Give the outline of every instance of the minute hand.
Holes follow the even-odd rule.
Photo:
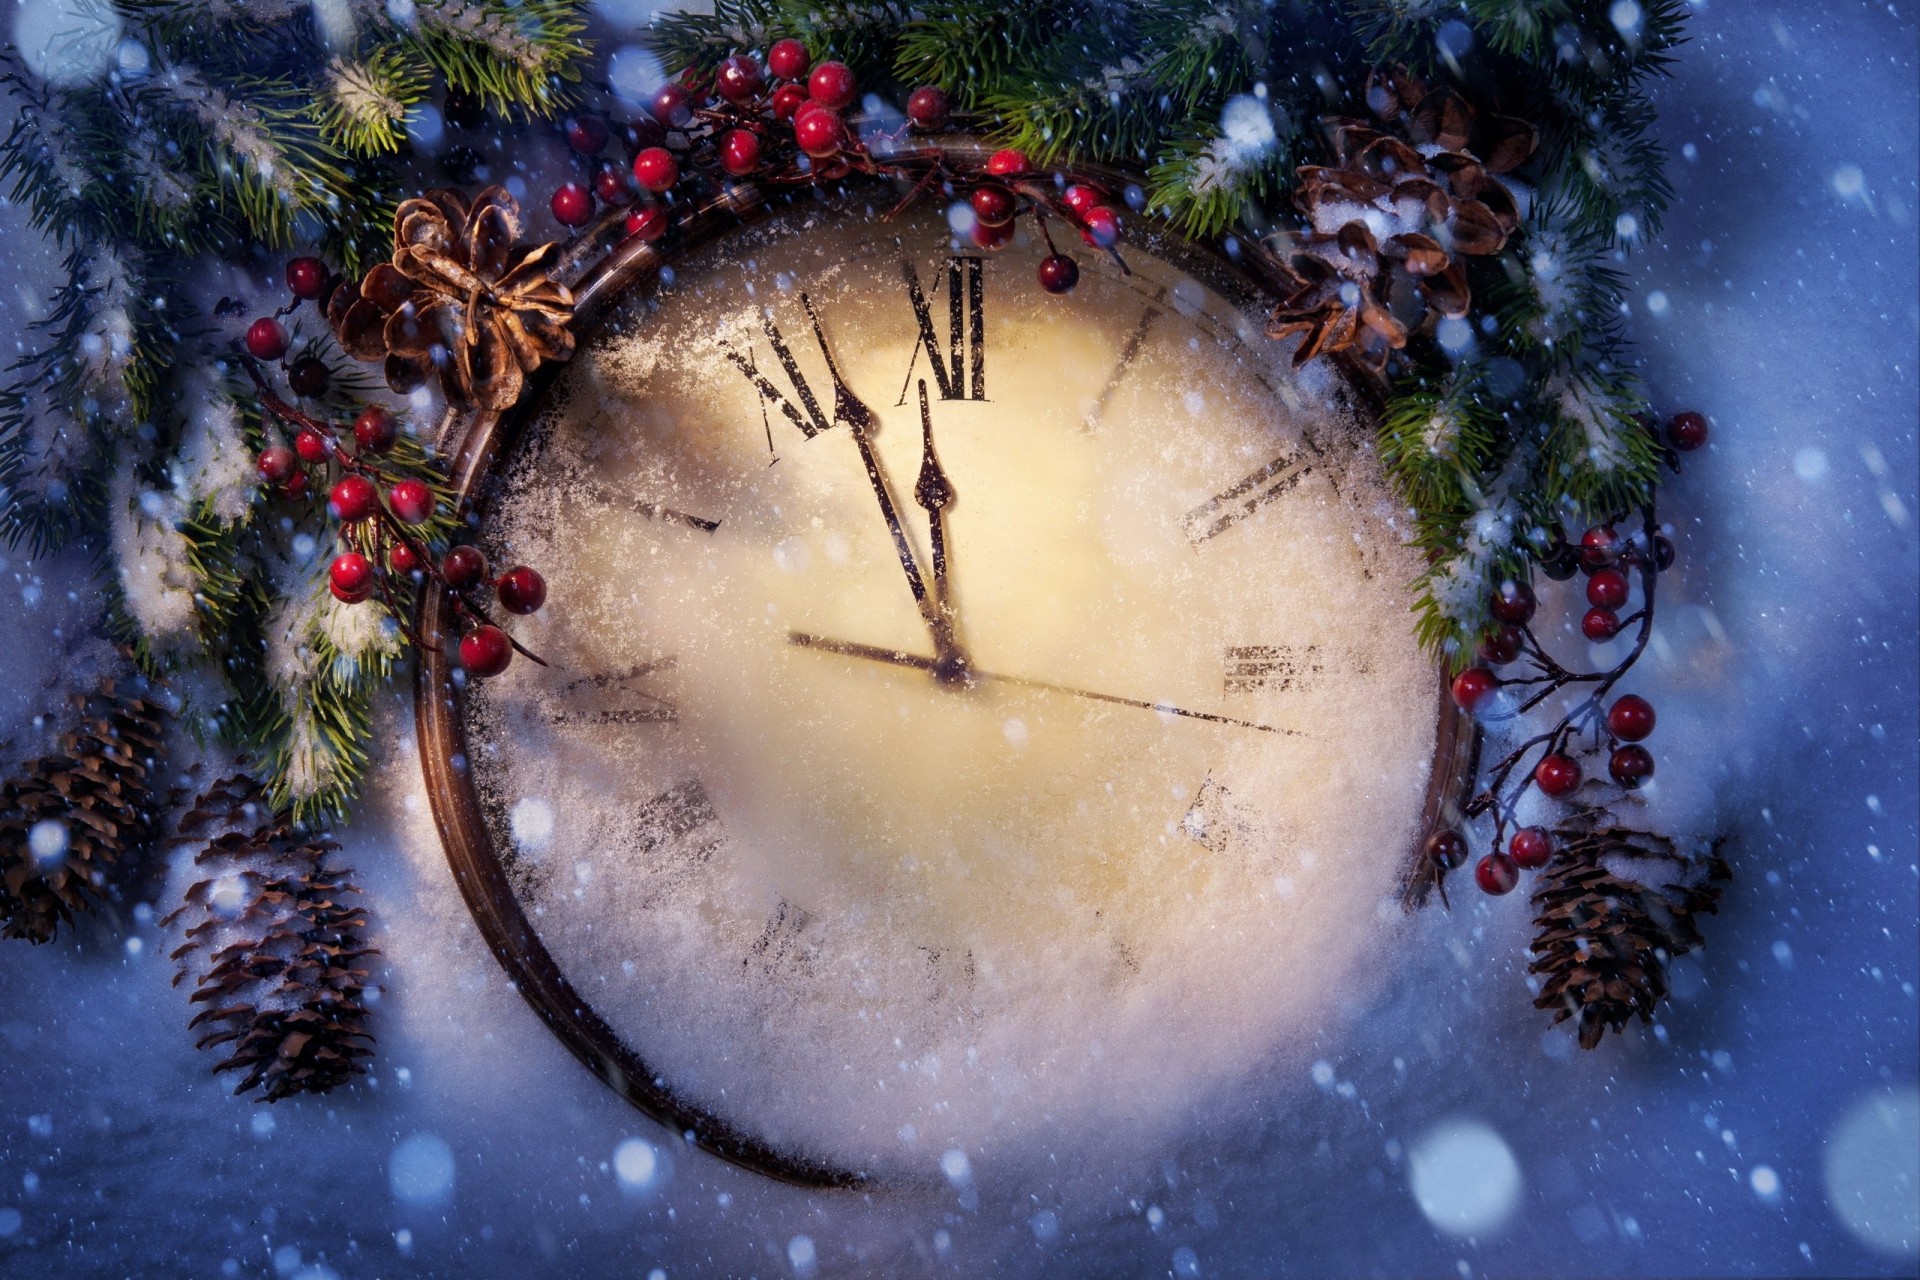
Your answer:
[[[833,381],[835,398],[834,420],[846,422],[857,445],[914,599],[929,627],[937,655],[937,674],[964,672],[966,664],[955,639],[949,619],[930,595],[867,434],[875,422],[871,411],[856,397],[840,374],[809,296],[804,292],[800,296]]]
[[[1234,727],[1294,737],[1307,736],[1298,730],[1254,722],[1234,717],[1083,689],[1029,677],[992,673],[969,668],[965,675],[968,683],[995,683],[1068,695],[1099,702],[1145,710]],[[804,632],[790,631],[788,641],[791,645],[938,674],[939,665],[936,659],[879,646],[827,638]]]

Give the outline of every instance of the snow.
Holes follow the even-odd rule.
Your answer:
[[[380,718],[384,779],[345,838],[384,951],[375,1079],[348,1092],[266,1108],[228,1097],[184,1032],[186,1009],[152,916],[95,940],[0,949],[0,1271],[25,1275],[649,1276],[786,1275],[802,1235],[821,1275],[1624,1274],[1904,1275],[1915,1268],[1920,1056],[1916,1027],[1916,511],[1915,31],[1910,9],[1798,3],[1759,15],[1726,3],[1699,8],[1662,111],[1678,201],[1630,261],[1633,312],[1656,404],[1708,411],[1716,439],[1664,493],[1682,551],[1636,688],[1660,704],[1661,806],[1730,828],[1736,878],[1702,952],[1679,961],[1659,1034],[1639,1028],[1583,1054],[1526,1005],[1524,902],[1465,894],[1409,929],[1384,981],[1314,1050],[1328,1086],[1298,1063],[1194,1100],[1152,1153],[1069,1147],[1018,1171],[937,1137],[921,1138],[927,1182],[863,1195],[812,1194],[762,1181],[688,1150],[591,1080],[510,989],[472,926],[433,840],[403,686]],[[45,563],[7,554],[5,737],[29,737],[93,579],[78,556]],[[1412,1184],[1413,1151],[1442,1123],[1483,1126],[1519,1170],[1513,1210],[1484,1234],[1457,1240],[1430,1221]],[[10,266],[49,285],[54,261],[25,249],[16,211],[0,210]],[[563,158],[528,154],[530,189],[557,182]],[[652,1177],[629,1186],[627,1142],[655,1152]],[[1031,1224],[1044,1210],[1059,1233],[1042,1241]],[[3,300],[18,320],[26,281]]]

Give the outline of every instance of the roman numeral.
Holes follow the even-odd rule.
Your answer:
[[[1236,811],[1231,792],[1208,774],[1179,824],[1188,837],[1210,851],[1223,852],[1242,844],[1252,835],[1251,827]]]
[[[920,345],[915,349],[897,406],[905,404],[921,349],[926,353],[942,400],[986,400],[984,384],[985,344],[983,259],[955,255],[947,259],[948,327],[947,353],[943,359],[929,303],[911,262],[903,258],[901,266],[918,326]],[[965,288],[964,313],[962,293]]]
[[[1124,342],[1114,367],[1084,421],[1085,427],[1090,431],[1098,425],[1144,343],[1149,330],[1162,313],[1150,305],[1142,314]],[[1155,300],[1159,300],[1164,293],[1163,289],[1156,291]]]
[[[1323,671],[1318,656],[1318,646],[1310,645],[1298,648],[1286,646],[1251,645],[1228,647],[1225,652],[1225,672],[1223,693],[1246,693],[1269,689],[1281,691],[1309,683]]]
[[[636,814],[639,852],[644,856],[664,856],[666,860],[698,862],[707,860],[724,839],[718,830],[719,818],[699,780],[691,779],[674,786],[645,802]]]
[[[751,350],[744,354],[728,346],[723,348],[727,357],[758,391],[764,403],[773,404],[808,440],[830,429],[834,421],[822,410],[819,398],[807,382],[778,327],[769,316],[763,319],[763,330],[799,404],[778,389],[758,367]]]
[[[678,524],[712,534],[720,525],[720,521],[697,516],[640,498],[623,496],[604,486],[591,481],[578,481],[572,488],[576,488],[581,495],[594,502],[610,507],[630,509],[651,519]]]
[[[930,1004],[953,1000],[971,1005],[976,979],[975,963],[970,949],[956,952],[955,948],[922,946],[916,949],[926,958]]]
[[[640,664],[625,671],[580,677],[564,684],[555,692],[558,698],[617,689],[626,705],[615,707],[594,707],[585,709],[555,708],[549,711],[550,722],[556,724],[587,724],[594,725],[676,723],[678,718],[676,705],[667,697],[650,693],[635,686],[654,674],[672,670],[677,660],[670,656]]]
[[[1312,469],[1309,463],[1297,461],[1294,454],[1283,454],[1182,517],[1182,525],[1191,543],[1198,546],[1232,527],[1295,486]]]
[[[818,948],[817,940],[803,936],[812,922],[811,913],[783,898],[768,919],[762,934],[750,947],[748,956],[743,960],[743,968],[751,968],[757,964],[770,975],[783,968],[795,968],[804,972],[810,969]]]

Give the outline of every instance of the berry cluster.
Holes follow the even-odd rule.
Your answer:
[[[281,320],[309,300],[321,305],[338,281],[317,257],[303,256],[289,260],[284,276],[293,299],[273,315],[256,318],[245,331],[243,345],[250,356],[262,362],[282,363],[288,386],[298,398],[309,399],[324,396],[332,384],[332,370],[318,355],[308,354],[284,364],[291,345],[289,334]]]
[[[1654,775],[1654,757],[1642,743],[1655,729],[1654,705],[1636,693],[1607,698],[1644,651],[1652,630],[1656,578],[1675,563],[1677,549],[1648,506],[1642,510],[1639,528],[1623,535],[1617,519],[1591,526],[1573,543],[1556,530],[1543,531],[1532,551],[1544,575],[1559,582],[1585,573],[1588,609],[1581,621],[1582,635],[1598,644],[1637,627],[1633,649],[1610,670],[1580,673],[1564,666],[1547,652],[1530,626],[1538,606],[1532,587],[1522,581],[1503,581],[1487,604],[1495,627],[1483,638],[1476,663],[1455,676],[1450,691],[1459,708],[1482,719],[1522,716],[1562,689],[1591,684],[1591,692],[1547,731],[1529,737],[1490,770],[1488,785],[1465,807],[1468,818],[1490,813],[1494,819],[1492,849],[1475,864],[1475,882],[1487,893],[1501,895],[1517,886],[1520,870],[1543,867],[1554,853],[1554,838],[1546,828],[1531,826],[1508,831],[1521,798],[1530,786],[1556,800],[1570,800],[1587,779],[1574,745],[1581,734],[1590,732],[1596,750],[1606,754],[1608,776],[1620,789],[1636,790]],[[1461,832],[1443,828],[1430,835],[1426,850],[1439,876],[1464,864],[1470,851]],[[1667,442],[1674,454],[1695,450],[1706,442],[1709,426],[1704,415],[1684,411],[1668,423]],[[1507,675],[1497,670],[1525,660],[1528,673]],[[1628,613],[1637,577],[1640,606]],[[1500,691],[1515,690],[1516,703]]]
[[[946,92],[931,84],[912,90],[905,105],[905,128],[889,131],[873,120],[850,114],[860,90],[851,68],[838,61],[820,61],[796,38],[774,40],[764,52],[734,52],[709,77],[690,73],[660,89],[644,115],[625,126],[631,159],[630,175],[600,157],[614,134],[603,117],[582,114],[566,121],[567,142],[596,166],[591,183],[566,182],[553,193],[550,207],[557,221],[575,230],[593,221],[597,203],[632,208],[624,220],[627,235],[657,241],[673,229],[675,204],[696,188],[735,179],[794,185],[834,181],[856,172],[911,181],[909,200],[935,190],[965,201],[967,215],[956,221],[975,246],[992,252],[1011,241],[1019,214],[1031,213],[1050,249],[1038,269],[1039,284],[1049,293],[1068,293],[1079,280],[1079,264],[1056,248],[1046,220],[1050,214],[1076,229],[1089,247],[1111,253],[1121,235],[1120,219],[1105,193],[1090,184],[1039,171],[1018,151],[997,151],[978,169],[955,170],[939,149],[914,146],[906,134],[932,134],[947,127],[952,112]]]
[[[369,404],[348,424],[337,424],[295,408],[271,389],[256,362],[284,356],[286,345],[277,317],[255,320],[242,342],[252,359],[244,363],[256,386],[262,407],[292,433],[292,444],[270,443],[257,454],[256,471],[269,492],[284,499],[312,501],[324,487],[326,512],[337,525],[341,551],[329,564],[329,589],[337,601],[356,605],[379,595],[389,614],[404,627],[411,587],[431,577],[448,588],[464,633],[459,641],[460,664],[472,675],[486,677],[505,671],[516,648],[525,653],[489,616],[481,597],[490,592],[506,612],[523,615],[537,611],[546,599],[546,584],[537,570],[520,565],[493,579],[483,553],[470,546],[452,546],[436,558],[426,529],[442,508],[442,498],[427,481],[394,464],[391,456],[400,438],[399,425],[387,408]],[[298,258],[288,265],[288,281],[298,302],[323,296],[329,277],[317,259]],[[302,391],[290,370],[288,379],[297,395],[318,394]]]

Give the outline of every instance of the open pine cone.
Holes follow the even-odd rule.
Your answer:
[[[546,361],[566,360],[574,350],[568,325],[574,304],[570,290],[549,278],[560,245],[516,245],[522,229],[518,204],[502,187],[492,186],[470,201],[458,190],[438,189],[402,202],[395,214],[395,248],[391,262],[377,265],[357,285],[343,284],[327,303],[327,317],[343,349],[360,361],[382,361],[389,388],[404,394],[422,385],[437,369],[448,402],[462,408],[507,409],[519,399],[526,377]]]
[[[1528,970],[1546,979],[1534,1006],[1555,1012],[1554,1023],[1577,1017],[1579,1044],[1588,1050],[1597,1046],[1609,1028],[1617,1032],[1636,1014],[1643,1024],[1652,1023],[1655,1008],[1668,993],[1667,966],[1670,959],[1703,945],[1695,915],[1716,911],[1721,881],[1730,877],[1730,870],[1716,850],[1697,866],[1704,876],[1692,883],[1670,883],[1656,888],[1617,876],[1599,861],[1604,854],[1662,858],[1689,865],[1665,848],[1651,851],[1641,846],[1644,834],[1608,827],[1563,841],[1534,895],[1537,935],[1531,947],[1537,957]]]
[[[1290,235],[1283,268],[1285,294],[1271,316],[1267,332],[1274,338],[1306,333],[1293,358],[1296,367],[1323,353],[1347,351],[1377,370],[1430,315],[1464,317],[1472,301],[1462,257],[1497,254],[1520,220],[1512,195],[1494,175],[1513,171],[1533,153],[1538,139],[1532,127],[1512,117],[1481,116],[1450,87],[1430,91],[1410,76],[1377,72],[1369,80],[1367,100],[1379,123],[1330,116],[1322,121],[1338,161],[1332,166],[1301,166],[1294,201],[1310,225]]]
[[[184,905],[164,919],[163,925],[191,916],[184,943],[171,954],[180,966],[174,982],[178,986],[201,963],[191,1002],[208,1006],[191,1019],[189,1029],[205,1028],[195,1047],[229,1046],[213,1071],[244,1071],[235,1094],[259,1088],[262,1101],[275,1101],[300,1092],[325,1093],[364,1072],[372,1052],[364,959],[377,953],[365,944],[366,912],[350,901],[360,891],[327,862],[336,845],[325,839],[296,833],[282,815],[248,831],[230,830],[212,839],[194,861],[213,874],[188,888]],[[225,779],[202,796],[182,826],[244,824],[264,813],[250,784]]]
[[[0,788],[0,935],[44,943],[54,938],[60,923],[95,909],[107,893],[111,872],[147,844],[155,831],[154,762],[162,744],[162,711],[154,702],[122,695],[110,679],[94,694],[75,697],[80,722],[61,738],[56,753],[27,763],[22,775]]]

